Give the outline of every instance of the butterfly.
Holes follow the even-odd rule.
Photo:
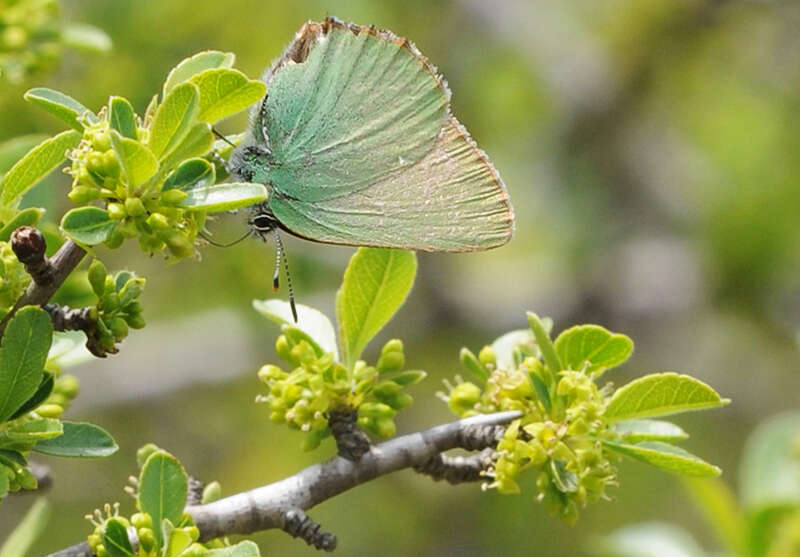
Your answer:
[[[484,250],[504,245],[513,235],[514,216],[505,184],[489,159],[450,112],[450,92],[444,79],[411,42],[394,34],[328,17],[322,22],[305,22],[283,53],[264,74],[268,94],[253,109],[249,131],[231,154],[227,167],[236,180],[266,184],[269,198],[254,208],[249,221],[252,231],[264,238],[273,232],[280,252],[279,229],[299,237],[322,243],[449,252]]]

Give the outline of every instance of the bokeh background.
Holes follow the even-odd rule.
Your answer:
[[[434,393],[458,371],[457,352],[464,345],[476,350],[507,330],[525,326],[525,309],[555,318],[556,331],[578,322],[596,322],[635,338],[635,358],[608,378],[619,384],[645,372],[671,370],[692,373],[735,401],[725,409],[682,417],[678,422],[693,434],[686,448],[723,467],[725,480],[735,489],[740,452],[746,435],[765,417],[800,403],[800,272],[800,2],[665,0],[346,1],[200,0],[62,0],[66,18],[100,26],[114,39],[109,55],[68,54],[56,71],[16,86],[0,84],[0,141],[20,134],[61,131],[60,123],[20,99],[26,88],[40,85],[60,89],[96,109],[113,93],[129,98],[141,113],[177,61],[205,48],[236,52],[238,68],[258,76],[304,21],[331,14],[363,24],[375,24],[412,39],[446,76],[453,91],[453,111],[492,158],[507,183],[517,214],[517,234],[510,244],[493,252],[458,255],[420,255],[420,272],[408,303],[377,340],[404,338],[410,367],[428,370],[429,378],[415,389],[415,405],[400,418],[400,431],[410,431],[452,419]],[[202,259],[169,266],[141,254],[133,244],[113,252],[98,250],[109,268],[132,268],[149,280],[143,299],[148,328],[133,332],[118,355],[73,369],[82,381],[82,393],[68,417],[100,423],[115,435],[122,450],[105,461],[49,460],[57,480],[47,496],[56,505],[52,525],[33,553],[47,553],[83,539],[91,528],[82,515],[110,500],[133,505],[121,489],[135,469],[135,449],[152,441],[177,455],[195,477],[220,480],[228,494],[280,479],[333,453],[330,444],[313,453],[299,452],[300,437],[269,423],[265,407],[253,403],[261,388],[254,371],[274,360],[275,328],[250,309],[251,299],[270,297],[274,248],[254,240],[226,249],[205,248]],[[582,555],[593,536],[633,522],[660,518],[684,526],[710,549],[715,543],[674,477],[636,464],[622,464],[614,500],[588,507],[575,528],[564,526],[526,495],[501,497],[473,486],[447,487],[406,472],[373,482],[320,505],[311,515],[340,536],[339,555]],[[286,242],[297,298],[332,315],[334,295],[351,250],[288,238]],[[53,176],[35,195],[55,222],[69,206],[67,177]],[[264,555],[309,555],[317,553],[278,531],[256,536]],[[1,540],[34,498],[16,495],[4,503],[0,523]],[[218,238],[235,237],[243,231],[242,216],[226,216],[213,225]],[[247,125],[244,114],[220,125],[225,133],[238,133]]]

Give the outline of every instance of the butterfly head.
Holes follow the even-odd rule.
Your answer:
[[[266,184],[269,182],[268,175],[268,171],[270,164],[271,151],[265,146],[258,144],[244,144],[237,147],[231,154],[228,165],[228,170],[237,181]]]

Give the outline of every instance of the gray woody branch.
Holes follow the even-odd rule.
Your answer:
[[[0,335],[1,337],[7,323],[20,308],[29,305],[45,305],[64,281],[85,256],[86,251],[71,240],[67,240],[51,258],[44,256],[45,246],[44,241],[39,231],[30,227],[21,227],[12,234],[12,248],[20,261],[25,265],[27,270],[33,279],[24,294],[19,298],[14,306],[0,323]]]
[[[519,411],[509,411],[472,417],[434,427],[424,431],[401,436],[373,447],[356,462],[338,456],[309,467],[283,480],[245,492],[239,493],[205,505],[190,505],[185,510],[192,515],[200,532],[201,541],[233,534],[247,534],[275,528],[287,530],[293,525],[286,523],[293,521],[305,511],[326,500],[366,482],[402,469],[420,467],[441,453],[456,448],[482,450],[496,444],[500,427],[519,417]],[[91,557],[90,550],[85,542],[52,554],[48,557]]]

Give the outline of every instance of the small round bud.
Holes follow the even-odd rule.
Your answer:
[[[185,200],[188,195],[187,193],[181,190],[177,189],[170,189],[163,192],[161,196],[161,202],[172,205],[176,205],[180,203]]]
[[[109,216],[112,220],[120,220],[124,219],[127,215],[124,206],[120,203],[109,203],[106,209]]]
[[[130,197],[125,200],[125,209],[128,214],[134,217],[140,216],[145,214],[146,210],[143,203],[141,199],[136,197]]]
[[[11,240],[11,247],[18,260],[24,264],[28,265],[41,262],[45,256],[46,244],[44,237],[38,229],[28,226],[21,226],[12,233]]]

